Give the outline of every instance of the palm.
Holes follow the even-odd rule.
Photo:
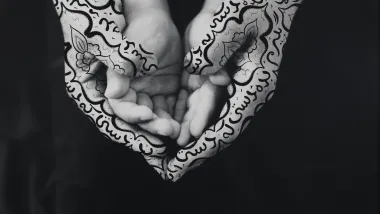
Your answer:
[[[108,84],[106,92],[106,96],[109,98],[110,104],[116,115],[127,122],[136,123],[142,128],[154,134],[176,137],[179,132],[179,124],[172,119],[175,101],[175,94],[179,91],[180,68],[182,60],[181,51],[181,43],[179,35],[176,28],[169,17],[160,15],[149,14],[149,16],[142,16],[130,23],[124,32],[125,37],[132,39],[138,43],[143,44],[145,49],[154,53],[158,60],[157,71],[152,75],[133,78],[121,75],[114,72],[108,72],[107,79]]]

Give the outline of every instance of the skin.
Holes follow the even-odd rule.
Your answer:
[[[224,88],[230,83],[230,78],[227,73],[226,69],[222,68],[219,71],[212,75],[193,75],[184,70],[181,81],[182,88],[176,105],[175,119],[182,124],[180,134],[177,140],[178,145],[183,147],[187,145],[191,137],[199,138],[205,129],[216,106],[218,100],[221,96]],[[214,0],[215,1],[207,1],[201,11],[192,21],[187,28],[184,39],[185,53],[189,52],[191,48],[201,43],[203,37],[207,32],[211,21],[213,17],[213,11],[209,8],[218,6],[218,2]]]
[[[181,77],[181,46],[178,34],[168,14],[167,6],[160,1],[142,0],[111,1],[107,0],[53,0],[56,9],[62,25],[64,37],[65,81],[68,94],[78,106],[106,137],[142,154],[148,163],[165,179],[176,181],[188,171],[196,167],[231,144],[247,126],[254,115],[273,96],[284,47],[294,15],[302,0],[277,1],[269,0],[252,1],[236,0],[221,1],[207,0],[203,8],[188,27],[184,41],[184,69]],[[169,161],[165,144],[157,135],[172,136],[183,148]],[[208,126],[211,113],[215,111],[217,102],[227,85],[228,97],[215,124]],[[121,15],[126,12],[121,8],[130,9],[129,14]],[[190,142],[190,136],[197,137],[195,141]],[[121,3],[130,7],[121,7]]]
[[[187,111],[179,111],[179,120],[184,113],[181,123],[181,132],[177,142],[184,147],[177,152],[176,156],[168,162],[167,175],[169,180],[176,181],[188,171],[195,168],[224,149],[231,145],[234,141],[245,129],[255,114],[272,98],[276,85],[279,67],[282,59],[284,48],[293,18],[302,0],[277,1],[271,0],[256,0],[252,1],[238,0],[228,0],[224,1],[212,0],[207,0],[201,12],[197,15],[189,26],[187,36],[185,40],[185,49],[191,49],[186,55],[184,62],[185,71],[182,78],[182,86],[187,93]],[[214,111],[221,92],[224,87],[230,81],[227,87],[228,97],[216,123],[209,126],[210,113]],[[177,105],[185,106],[186,95],[179,99]],[[197,137],[195,141],[188,142],[191,136]]]
[[[111,107],[116,115],[127,123],[136,124],[150,133],[176,138],[179,134],[180,126],[178,122],[173,119],[173,114],[176,96],[180,86],[180,70],[182,59],[180,53],[182,52],[180,38],[177,30],[171,19],[169,10],[166,1],[155,1],[145,0],[141,1],[131,0],[124,0],[124,11],[128,27],[120,26],[121,29],[125,29],[123,33],[126,37],[143,45],[144,48],[154,53],[157,58],[158,63],[158,67],[153,75],[133,78],[110,71],[107,72],[107,78],[108,84],[104,95],[108,98]]]
[[[181,41],[168,13],[167,5],[162,4],[166,1],[98,0],[52,0],[61,24],[64,40],[64,60],[65,70],[64,77],[66,90],[69,96],[88,118],[106,138],[123,145],[132,150],[140,153],[145,159],[159,174],[162,178],[166,179],[166,168],[168,159],[166,155],[167,149],[165,143],[153,133],[160,133],[173,136],[173,125],[169,106],[174,106],[175,101],[170,95],[175,94],[179,87],[180,71],[182,56],[174,53],[181,52]],[[134,14],[124,15],[127,5],[131,11],[139,11]],[[145,131],[142,127],[148,129],[152,126],[158,130]],[[125,121],[140,122],[139,126]],[[149,2],[154,4],[146,6]]]

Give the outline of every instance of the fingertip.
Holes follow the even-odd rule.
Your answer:
[[[177,139],[180,133],[181,126],[180,125],[177,121],[174,120],[170,120],[173,130],[173,131],[170,137],[173,139]]]
[[[137,106],[131,111],[134,111],[134,115],[135,114],[140,116],[138,117],[140,122],[142,122],[154,119],[154,115],[152,110],[149,107],[145,106]]]
[[[190,132],[193,137],[198,138],[200,137],[206,125],[207,124],[200,124],[197,120],[193,120],[192,122],[191,120],[190,127]]]
[[[181,124],[181,128],[180,133],[177,139],[177,144],[181,147],[183,147],[187,145],[189,141],[191,136],[190,137],[189,122],[186,122]]]
[[[160,135],[166,136],[170,136],[172,134],[173,130],[172,126],[169,120],[167,119],[158,119],[157,124],[157,133]]]

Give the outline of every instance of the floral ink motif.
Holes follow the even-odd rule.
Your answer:
[[[101,54],[100,55],[99,45],[88,43],[86,39],[81,33],[76,30],[72,28],[71,27],[72,35],[72,43],[76,51],[79,51],[76,55],[77,62],[76,63],[77,67],[81,68],[82,70],[87,72],[90,70],[90,66],[91,62],[95,59],[95,56],[100,56]]]
[[[65,80],[67,92],[83,112],[105,137],[142,154],[145,159],[160,175],[164,179],[176,181],[188,171],[198,166],[230,145],[247,126],[254,115],[262,106],[272,98],[276,84],[278,72],[289,30],[295,14],[303,0],[284,0],[280,1],[266,0],[226,0],[216,12],[210,26],[210,30],[200,46],[191,50],[185,58],[185,68],[192,74],[213,74],[226,64],[228,58],[235,58],[238,67],[233,75],[233,81],[228,87],[229,98],[224,105],[217,122],[208,128],[198,139],[179,151],[173,159],[168,159],[166,146],[159,138],[122,121],[116,117],[103,95],[105,79],[94,72],[94,67],[99,66],[100,62],[110,67],[115,71],[126,75],[139,76],[152,74],[157,67],[157,62],[153,54],[146,51],[139,45],[122,36],[114,21],[122,18],[122,0],[53,0],[58,15],[60,19],[64,35]],[[129,58],[138,57],[141,65],[134,67],[144,68],[141,72],[125,73],[123,65]],[[94,74],[85,84],[79,80],[81,76],[88,73]],[[248,49],[240,53],[238,50],[248,41]]]

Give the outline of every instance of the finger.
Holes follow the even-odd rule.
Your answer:
[[[170,123],[172,127],[172,133],[170,135],[171,138],[176,139],[178,137],[180,130],[180,125],[177,121],[173,120],[171,116],[168,113],[161,109],[157,109],[157,111],[155,112],[159,118],[163,118],[168,120]]]
[[[149,94],[150,96],[154,96],[160,94],[173,94],[177,92],[179,90],[180,86],[179,80],[180,76],[178,75],[160,75],[156,76],[151,76],[139,78],[134,78],[131,82],[131,88],[135,89],[138,92],[143,92]]]
[[[126,95],[118,99],[109,99],[109,102],[111,107],[116,115],[123,120],[130,123],[136,123],[145,121],[153,119],[153,112],[149,107],[145,106],[141,106],[136,104],[137,97],[136,93],[133,89],[129,89]]]
[[[210,81],[206,81],[200,90],[200,96],[196,109],[195,113],[191,121],[190,126],[190,132],[194,137],[198,138],[203,132],[203,131],[206,127],[215,108],[220,92],[221,89],[217,86],[213,85]]]
[[[180,133],[177,140],[177,144],[181,147],[183,147],[187,145],[188,144],[191,137],[190,127],[191,119],[194,115],[196,109],[194,105],[193,107],[189,109],[189,111],[185,114],[183,122],[182,121],[181,126]]]
[[[107,73],[107,87],[105,92],[105,96],[109,99],[117,99],[127,94],[129,88],[130,82],[130,77],[112,71],[112,69],[108,69],[106,75]],[[132,95],[131,93],[130,96]]]
[[[181,123],[183,118],[186,111],[187,104],[188,94],[187,90],[183,89],[182,88],[178,96],[177,103],[176,101],[175,108],[174,119],[180,123]]]
[[[184,71],[182,73],[181,80],[181,84],[182,88],[188,88],[188,84],[190,75],[188,72]]]
[[[154,108],[154,112],[157,114],[156,112],[160,110],[158,109],[164,110],[162,111],[168,112],[168,105],[164,96],[162,95],[157,95],[159,96],[154,96],[152,99]]]
[[[226,1],[224,6],[220,7],[221,11],[216,13],[213,17],[207,16],[202,20],[208,24],[208,25],[201,41],[197,41],[191,42],[192,48],[187,54],[184,60],[184,65],[187,71],[192,74],[198,74],[207,75],[215,73],[222,68],[237,50],[242,47],[245,42],[248,38],[255,37],[258,31],[256,23],[252,17],[240,17],[240,12],[236,12],[234,13],[230,12],[231,8],[236,8],[236,11],[242,11],[243,4],[231,5],[233,2]],[[232,19],[242,20],[242,23],[230,22],[226,22]],[[250,13],[245,12],[243,16],[249,16]],[[217,21],[219,20],[224,20],[221,22]]]
[[[206,81],[209,79],[209,76],[190,75],[189,78],[188,89],[189,87],[190,91],[194,91],[200,88],[204,83]]]
[[[214,74],[209,76],[209,79],[212,84],[219,86],[226,86],[230,84],[231,80],[226,70],[227,69],[222,68],[222,69]]]
[[[144,93],[137,93],[137,104],[140,105],[147,106],[149,108],[153,110],[153,103],[151,99],[148,94]]]
[[[136,124],[139,126],[152,134],[156,135],[169,136],[172,134],[173,130],[172,125],[168,119],[162,118],[161,118],[156,115],[156,118],[146,122],[138,123]]]
[[[197,104],[199,99],[199,90],[197,90],[191,95],[190,96],[187,103],[188,107],[188,111],[185,114],[183,120],[181,124],[181,130],[177,140],[177,144],[182,147],[188,144],[189,141],[191,137],[190,128],[190,124],[193,117],[195,113]]]
[[[172,122],[172,119],[170,115],[162,109],[160,108],[156,108],[154,114],[155,112],[155,116],[153,120],[139,124],[138,125],[142,128],[148,131],[153,134],[156,134],[166,136],[174,136],[178,135],[179,131],[179,123],[178,125]]]
[[[189,97],[187,101],[187,107],[189,108],[193,106],[196,106],[199,100],[200,94],[200,90],[197,90],[193,92]]]
[[[168,105],[168,113],[172,116],[170,117],[174,117],[175,106],[177,98],[175,95],[171,95],[166,97],[166,101]]]
[[[190,121],[185,121],[187,122],[183,122],[181,125],[180,133],[177,139],[177,144],[181,147],[182,147],[186,146],[189,141],[191,137],[190,128]]]
[[[176,121],[172,119],[171,118],[170,122],[172,126],[173,130],[172,134],[169,136],[173,139],[177,139],[179,136],[181,128],[181,125]]]

